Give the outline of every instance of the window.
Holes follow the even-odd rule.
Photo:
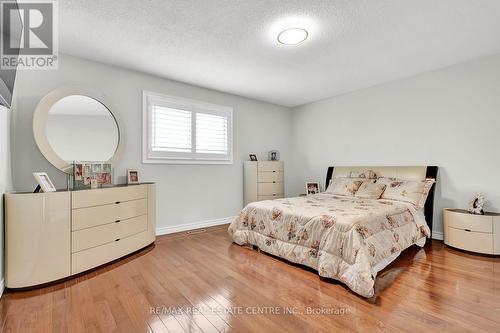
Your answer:
[[[193,100],[153,93],[144,91],[143,96],[143,163],[205,164],[232,164],[232,108]]]

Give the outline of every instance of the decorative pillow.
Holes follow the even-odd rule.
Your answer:
[[[350,178],[355,178],[372,179],[376,179],[377,177],[376,173],[374,171],[370,170],[365,170],[363,171],[351,171],[350,174]]]
[[[385,184],[375,183],[368,181],[364,181],[361,185],[355,195],[357,197],[367,199],[379,199],[382,195],[385,189],[386,189],[386,185]]]
[[[338,177],[340,178],[333,178],[330,182],[330,184],[326,192],[337,195],[350,196],[354,196],[356,192],[363,182],[363,180],[350,178]]]
[[[423,208],[430,190],[435,182],[435,180],[414,181],[400,180],[392,178],[379,178],[376,183],[386,185],[386,188],[382,195],[382,199],[388,199],[412,203],[417,209]]]

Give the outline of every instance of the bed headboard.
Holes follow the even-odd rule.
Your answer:
[[[376,172],[378,177],[389,177],[408,180],[417,180],[434,179],[437,183],[438,167],[436,166],[397,166],[393,167],[379,166],[333,167],[334,166],[328,168],[325,188],[329,185],[331,178],[338,177],[346,177],[350,176],[351,171],[359,171],[372,170]],[[434,184],[430,191],[424,207],[424,212],[428,225],[432,232],[433,224],[434,202],[434,195],[436,184]]]

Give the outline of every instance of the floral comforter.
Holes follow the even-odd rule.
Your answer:
[[[329,194],[318,194],[311,196],[254,202],[246,206],[235,220],[229,227],[228,231],[235,243],[241,245],[248,244],[258,246],[261,250],[299,264],[306,265],[317,270],[321,276],[338,280],[344,283],[355,292],[365,297],[373,297],[376,272],[375,267],[391,257],[414,244],[419,240],[431,234],[422,212],[417,211],[411,204],[387,200],[375,200],[336,196]]]

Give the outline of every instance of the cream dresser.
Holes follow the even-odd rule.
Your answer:
[[[99,189],[45,193],[5,194],[5,238],[6,266],[5,283],[8,288],[22,288],[35,286],[68,277],[102,265],[138,250],[154,242],[155,238],[156,201],[154,184],[138,184],[140,185],[121,186]]]
[[[466,210],[454,209],[444,209],[443,215],[444,227],[444,241],[446,245],[465,250],[480,253],[494,255],[500,255],[500,214],[494,213],[486,213],[483,215],[476,215],[468,213]]]
[[[281,161],[246,161],[244,164],[244,201],[245,205],[252,202],[258,201],[275,199],[284,197],[284,163]]]

